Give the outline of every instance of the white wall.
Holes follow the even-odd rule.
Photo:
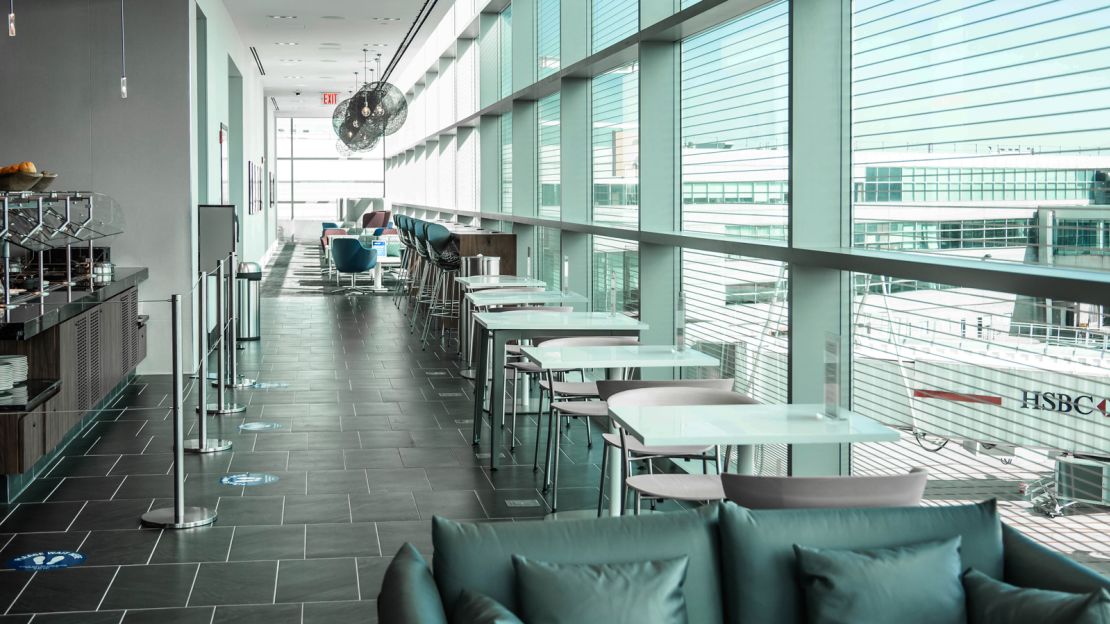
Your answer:
[[[140,372],[169,372],[169,305],[160,302],[176,292],[185,295],[184,338],[191,344],[191,278],[195,274],[197,182],[194,109],[195,4],[190,0],[148,0],[127,3],[127,59],[129,98],[119,98],[120,32],[118,0],[51,0],[17,3],[18,37],[0,37],[0,83],[7,87],[0,101],[0,164],[32,159],[41,168],[59,172],[58,189],[93,190],[116,198],[126,218],[125,233],[110,240],[114,262],[120,266],[149,266],[151,278],[140,287],[141,312],[150,315],[149,355]],[[230,54],[244,76],[244,149],[247,157],[259,161],[264,153],[263,95],[257,72],[220,0],[199,0],[209,23],[209,124],[216,128],[227,118],[227,59]],[[272,239],[263,214],[244,219],[244,256],[256,260]],[[210,183],[219,186],[218,156],[211,159]],[[219,153],[213,138],[209,147]]]

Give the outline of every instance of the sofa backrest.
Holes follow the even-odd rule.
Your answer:
[[[513,523],[460,523],[437,517],[433,518],[434,575],[445,610],[451,613],[462,590],[467,589],[488,595],[520,614],[511,555],[516,554],[546,562],[595,564],[667,559],[688,556],[688,568],[685,586],[689,623],[718,624],[723,622],[723,600],[721,594],[717,507],[710,506],[693,513],[667,513],[634,517]]]
[[[728,621],[734,624],[802,624],[805,620],[804,597],[797,581],[794,544],[819,548],[852,549],[900,546],[961,536],[960,556],[964,567],[972,567],[994,578],[1003,579],[1002,529],[994,500],[978,504],[935,507],[902,507],[855,509],[750,510],[726,501],[720,506],[719,519],[721,534],[722,589]]]

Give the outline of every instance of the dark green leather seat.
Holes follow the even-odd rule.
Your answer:
[[[462,523],[433,518],[434,577],[409,544],[402,548],[387,571],[377,605],[382,624],[417,624],[445,622],[463,588],[486,594],[520,614],[511,555],[558,563],[608,563],[690,557],[685,589],[691,624],[801,623],[803,598],[797,584],[793,544],[827,548],[862,548],[912,544],[962,536],[961,563],[1014,585],[1072,592],[1090,592],[1100,588],[1110,589],[1109,579],[1038,544],[1000,523],[992,500],[983,504],[939,507],[848,509],[749,510],[728,502],[696,511],[575,521],[500,523]]]

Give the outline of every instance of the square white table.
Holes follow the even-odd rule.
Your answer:
[[[646,445],[738,445],[738,473],[754,474],[752,446],[763,444],[832,444],[897,441],[900,437],[897,431],[863,415],[844,409],[839,410],[840,418],[832,419],[824,416],[824,404],[748,404],[680,407],[640,406],[625,406],[609,409],[612,419],[629,434]]]
[[[538,287],[546,287],[546,282],[536,279],[522,276],[502,275],[476,275],[478,276],[460,277],[456,277],[456,282],[463,286],[465,290],[469,291],[476,288]]]
[[[720,364],[718,359],[693,349],[678,350],[670,345],[571,346],[557,347],[540,346],[522,347],[522,353],[543,369],[573,369],[606,368],[611,379],[613,369],[645,368],[716,367]],[[610,496],[610,511],[612,515],[619,515],[620,505],[619,495],[621,476],[620,452],[614,448],[602,452],[608,452],[606,480],[610,485],[617,484],[616,490],[619,494]],[[545,483],[555,482],[552,489],[552,508],[557,509],[557,481],[558,461],[556,460],[551,474],[545,475]],[[555,458],[560,451],[559,437],[555,436]]]
[[[505,312],[486,312],[473,314],[478,330],[478,362],[476,367],[473,427],[473,442],[476,446],[480,440],[483,405],[486,387],[486,371],[493,360],[490,409],[490,468],[496,470],[499,451],[500,418],[504,410],[504,356],[506,343],[511,340],[519,340],[539,336],[634,335],[649,328],[647,324],[622,314],[612,315],[605,312],[535,312],[522,310]],[[489,344],[492,340],[492,354]]]

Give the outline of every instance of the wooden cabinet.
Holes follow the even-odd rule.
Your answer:
[[[53,451],[75,427],[80,426],[89,411],[98,408],[116,387],[130,374],[146,355],[146,328],[139,325],[137,288],[130,288],[119,295],[95,306],[62,323],[26,340],[0,341],[0,353],[28,354],[30,376],[39,379],[58,379],[61,383],[60,392],[30,413],[0,413],[0,454],[5,474],[27,471],[42,456]]]

